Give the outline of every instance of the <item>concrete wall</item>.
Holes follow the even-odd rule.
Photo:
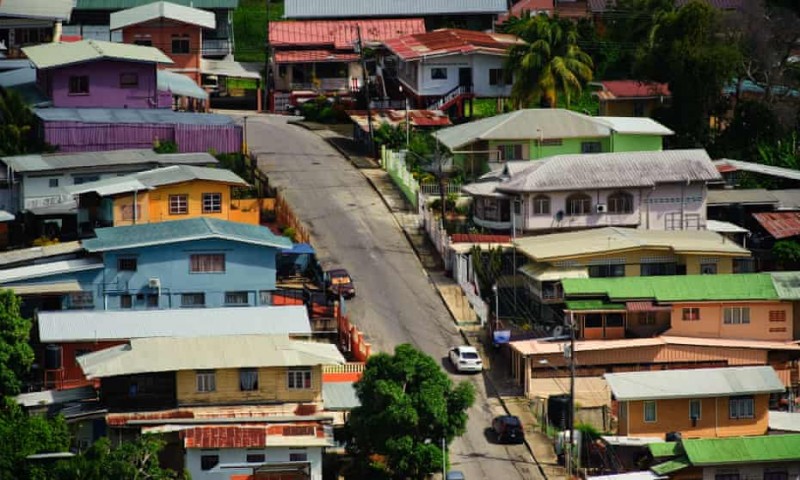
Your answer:
[[[162,68],[175,71],[186,75],[199,85],[201,81],[200,74],[200,63],[202,43],[202,28],[197,26],[182,24],[169,21],[155,22],[129,26],[123,29],[123,42],[132,44],[139,40],[150,40],[153,47],[157,48],[171,58],[174,63],[170,65],[163,65]],[[172,53],[172,36],[178,36],[187,35],[189,39],[189,54]]]
[[[439,96],[445,94],[459,85],[459,68],[468,68],[472,69],[472,80],[475,96],[493,98],[510,96],[512,82],[506,82],[506,85],[489,85],[490,69],[502,69],[506,57],[476,54],[475,55],[454,55],[407,63],[419,63],[416,72],[416,83],[411,79],[415,69],[410,67],[404,70],[401,63],[400,69],[406,73],[400,76],[416,87],[417,94],[421,96]],[[447,79],[431,79],[432,69],[443,68],[447,70]]]
[[[227,469],[217,472],[201,471],[201,456],[207,454],[214,454],[219,455],[220,464],[245,463],[247,454],[256,454],[261,453],[265,454],[267,463],[280,463],[289,461],[290,453],[305,453],[311,465],[311,480],[322,480],[322,448],[316,447],[294,449],[285,447],[268,447],[264,448],[244,449],[238,448],[216,449],[187,449],[185,456],[185,468],[190,474],[192,480],[230,480],[232,476],[252,474],[253,469]]]
[[[287,368],[280,367],[266,368],[258,368],[258,391],[240,391],[239,369],[218,369],[215,376],[216,392],[197,392],[196,372],[192,370],[176,371],[177,385],[177,399],[179,405],[227,404],[288,402],[322,402],[321,366],[316,366],[311,369],[312,385],[310,389],[289,389],[287,385]]]
[[[656,135],[637,135],[621,134],[614,132],[611,139],[612,151],[617,152],[644,151],[659,151],[663,150],[663,137]]]
[[[668,334],[680,336],[743,339],[752,340],[777,341],[793,341],[793,310],[791,302],[750,302],[744,301],[733,303],[697,303],[673,304],[671,315],[671,328]],[[750,324],[724,324],[724,307],[747,307],[750,311]],[[682,312],[684,308],[700,308],[699,320],[682,320]],[[770,312],[783,312],[784,321],[770,321]]]

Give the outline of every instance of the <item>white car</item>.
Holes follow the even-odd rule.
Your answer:
[[[482,360],[476,348],[469,346],[460,346],[454,348],[449,351],[449,358],[451,363],[458,372],[481,372],[483,369],[483,365]]]

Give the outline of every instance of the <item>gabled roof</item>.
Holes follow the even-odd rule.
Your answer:
[[[768,273],[754,273],[752,274],[684,275],[606,278],[563,278],[562,285],[566,296],[571,297],[603,296],[612,301],[621,301],[642,299],[663,302],[713,301],[722,300],[773,300],[779,298],[773,283],[772,276]]]
[[[614,227],[601,228],[520,238],[516,240],[517,248],[525,255],[539,262],[551,262],[573,258],[577,259],[599,254],[610,254],[638,249],[661,250],[673,254],[703,254],[741,256],[751,256],[749,251],[719,234],[705,230],[674,230],[664,231]]]
[[[75,10],[119,10],[131,8],[151,3],[154,0],[76,0]],[[240,0],[171,0],[171,2],[196,8],[209,9],[236,9]]]
[[[504,13],[508,9],[506,0],[372,0],[368,2],[361,0],[286,0],[284,4],[284,17],[288,19],[319,18],[362,18],[375,17],[379,18],[402,17],[412,17],[444,15],[497,14]]]
[[[70,17],[73,7],[73,0],[2,0],[0,3],[0,17],[22,18],[29,19],[42,19],[68,21]]]
[[[346,363],[343,357],[334,344],[292,340],[286,335],[222,335],[224,336],[139,338],[130,340],[130,344],[113,347],[78,357],[78,362],[88,379],[124,375],[189,370],[258,367],[280,367],[311,366]]]
[[[741,437],[697,439],[687,439],[682,441],[682,447],[692,466],[705,466],[741,464],[749,465],[770,462],[796,462],[800,460],[800,434],[790,434],[786,435],[772,435]]]
[[[161,309],[135,310],[93,310],[43,311],[38,314],[39,339],[43,342],[66,342],[128,340],[132,338],[169,337],[191,337],[225,335],[279,334],[296,335],[308,335],[312,333],[307,311],[304,306],[258,306],[246,308]]]
[[[789,271],[785,272],[770,272],[774,286],[779,298],[786,300],[800,300],[800,272],[796,271]]]
[[[598,116],[596,120],[606,123],[615,133],[633,135],[653,135],[666,136],[673,135],[674,132],[651,118],[643,117],[626,117],[604,116]]]
[[[779,211],[775,212],[768,212],[754,213],[753,216],[758,223],[776,240],[794,237],[800,235],[800,212],[790,211]]]
[[[63,274],[74,273],[90,270],[102,269],[104,266],[102,260],[94,258],[82,258],[80,259],[64,260],[0,270],[0,284],[4,284],[24,281]]]
[[[223,168],[213,168],[184,165],[173,165],[122,176],[114,177],[78,185],[63,187],[68,194],[75,195],[90,192],[94,192],[102,196],[152,189],[162,186],[194,181],[208,181],[235,186],[248,186],[247,182],[233,172]]]
[[[45,69],[100,60],[106,59],[150,63],[173,64],[172,60],[158,49],[153,47],[95,40],[91,39],[76,42],[64,43],[50,43],[27,47],[22,49],[30,61],[39,69]]]
[[[185,112],[179,112],[166,109],[135,109],[113,108],[38,108],[33,111],[40,120],[47,122],[73,122],[107,124],[157,124],[180,125],[234,125],[234,121],[231,117],[220,114]]]
[[[213,165],[218,163],[217,159],[205,152],[191,153],[159,154],[149,149],[131,149],[123,150],[73,153],[36,154],[0,157],[0,160],[17,173],[40,172],[46,172],[87,168],[133,165],[172,165],[176,164],[195,165]]]
[[[508,34],[479,32],[475,31],[451,28],[436,30],[431,32],[400,36],[386,40],[384,44],[388,49],[402,60],[407,61],[458,54],[460,55],[477,54],[497,55],[504,56],[509,48],[523,42],[515,36]]]
[[[155,1],[155,2],[115,12],[110,15],[110,30],[117,30],[129,26],[143,23],[158,19],[166,19],[186,24],[194,25],[208,29],[216,29],[216,19],[214,13],[189,6],[163,1]]]
[[[655,400],[689,398],[701,398],[772,393],[782,393],[786,388],[771,366],[739,367],[664,370],[616,373],[607,373],[603,375],[616,399],[620,401]]]
[[[367,43],[381,42],[400,36],[425,32],[424,20],[420,18],[410,18],[406,19],[346,20],[293,21],[289,22],[269,22],[269,34],[271,45],[278,50],[294,47],[327,47],[339,50],[354,51],[358,35],[358,28],[361,28],[362,42]]]
[[[88,252],[98,252],[163,245],[182,242],[210,239],[218,239],[276,248],[291,248],[291,242],[288,238],[275,235],[266,227],[204,217],[191,219],[95,229],[96,238],[88,239],[81,242]]]

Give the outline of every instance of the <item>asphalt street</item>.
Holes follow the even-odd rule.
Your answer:
[[[347,267],[353,278],[357,291],[357,297],[347,305],[347,313],[378,351],[390,351],[398,344],[409,343],[440,360],[446,369],[445,358],[450,347],[464,343],[448,312],[432,286],[414,253],[389,211],[361,173],[316,134],[300,127],[287,124],[287,118],[276,116],[250,116],[247,121],[247,136],[250,150],[257,154],[259,167],[268,174],[271,184],[281,189],[296,213],[310,228],[313,244],[323,265]],[[487,395],[488,386],[481,375],[463,377],[452,375],[455,380],[465,379],[475,385],[477,393],[476,405],[469,411],[468,431],[451,445],[451,468],[463,471],[468,479],[499,479],[503,480],[541,478],[540,473],[523,445],[504,446],[492,443],[485,434],[493,416],[503,413],[498,400]]]

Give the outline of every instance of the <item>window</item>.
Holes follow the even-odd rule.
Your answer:
[[[247,453],[246,456],[246,462],[249,463],[264,463],[266,459],[265,454],[261,453]]]
[[[656,317],[655,312],[639,312],[638,317],[638,325],[656,325]]]
[[[68,86],[68,95],[89,95],[89,76],[70,76]]]
[[[701,275],[712,275],[717,274],[717,263],[713,263],[709,262],[710,263],[701,263],[700,266],[700,271]]]
[[[200,460],[201,464],[201,470],[206,471],[211,470],[219,464],[219,454],[207,454],[203,453]]]
[[[240,369],[240,391],[258,391],[258,370],[254,368],[247,368],[245,369]]]
[[[763,480],[788,480],[788,472],[786,469],[774,468],[765,468],[763,475]]]
[[[120,296],[120,308],[125,309],[131,309],[133,306],[133,299],[132,295],[128,294],[124,294]]]
[[[729,400],[729,417],[732,419],[739,419],[754,418],[754,398],[751,396],[744,396],[742,397],[731,397]]]
[[[314,436],[316,433],[316,427],[309,425],[304,425],[300,426],[284,426],[282,432],[283,436]]]
[[[289,457],[289,461],[292,462],[306,462],[307,460],[307,453],[304,452],[300,453],[296,453],[290,452]]]
[[[696,321],[700,320],[700,309],[695,307],[690,308],[682,308],[682,320],[687,321]]]
[[[755,272],[755,263],[754,259],[750,258],[733,258],[733,273],[737,274],[740,273],[750,273]]]
[[[143,46],[152,46],[152,40],[150,39],[135,39],[133,43],[136,45]]]
[[[581,142],[581,153],[585,154],[596,153],[602,153],[602,147],[601,142],[591,141],[593,142]]]
[[[100,180],[100,176],[98,175],[90,175],[88,176],[78,176],[74,177],[73,183],[76,185],[80,185],[86,183],[94,182]]]
[[[625,264],[607,264],[605,265],[593,265],[588,268],[589,277],[593,278],[614,277],[625,277]]]
[[[133,204],[127,204],[125,205],[121,205],[120,208],[121,216],[123,221],[132,221],[134,218],[134,211],[135,209],[136,218],[138,221],[141,217],[141,205],[136,203],[135,208]]]
[[[259,305],[271,305],[272,303],[272,291],[265,290],[261,290],[260,292],[259,290]]]
[[[222,203],[221,198],[222,197],[220,193],[204,193],[202,196],[202,208],[203,213],[220,213],[222,209],[220,204]]]
[[[506,86],[506,78],[503,69],[489,69],[489,85],[494,86]]]
[[[198,392],[213,392],[216,390],[215,375],[215,370],[202,370],[196,372],[196,386]]]
[[[431,68],[431,79],[434,80],[446,80],[448,76],[447,73],[447,68],[444,68],[438,67],[436,68]]]
[[[652,423],[656,422],[657,415],[656,406],[656,401],[644,401],[643,405],[644,407],[644,422],[648,423]]]
[[[563,140],[559,138],[545,138],[547,139],[543,139],[539,142],[541,146],[562,146],[563,142]]]
[[[181,295],[181,307],[201,307],[205,306],[205,298],[204,293],[185,293]]]
[[[94,298],[92,292],[74,292],[69,294],[69,309],[90,309],[94,308]]]
[[[146,297],[146,306],[149,308],[158,308],[159,306],[159,296],[155,294],[148,294]]]
[[[782,310],[773,310],[769,311],[769,322],[786,322],[786,311]]]
[[[584,328],[602,328],[603,324],[602,314],[596,313],[591,314],[586,314],[584,317]]]
[[[248,295],[248,291],[233,291],[231,292],[225,292],[225,305],[249,305]]]
[[[689,418],[693,420],[699,420],[701,417],[701,400],[697,399],[693,399],[695,400],[690,400],[689,409]]]
[[[171,50],[173,54],[186,54],[190,53],[190,43],[188,35],[184,35],[180,36],[176,35],[172,35],[172,41]]]
[[[608,328],[620,328],[624,327],[624,318],[623,314],[619,313],[606,313],[605,326]]]
[[[725,324],[750,324],[750,307],[725,307],[723,310],[723,320]]]
[[[498,145],[498,150],[500,154],[500,160],[508,161],[509,160],[521,160],[523,156],[523,152],[522,145],[516,144],[511,144],[507,145]]]
[[[533,200],[533,211],[534,215],[549,215],[551,211],[550,202],[550,197],[543,195],[536,195]]]
[[[190,257],[190,273],[225,273],[225,254],[192,254]]]
[[[137,258],[119,258],[117,264],[118,262],[118,271],[137,271]]]
[[[290,368],[287,373],[287,385],[289,389],[311,389],[311,368]]]
[[[49,179],[48,182],[50,188],[58,188],[59,186],[59,179],[57,178],[53,178],[55,179]]]
[[[566,202],[566,213],[570,216],[587,215],[591,213],[591,198],[585,194],[574,194],[567,197]]]
[[[607,200],[608,204],[608,213],[615,214],[628,214],[633,213],[633,195],[625,192],[616,192],[609,196]]]
[[[714,478],[716,479],[714,480],[739,480],[740,478],[738,471],[724,471],[721,473],[716,473]]]
[[[184,194],[179,195],[169,195],[169,215],[183,215],[188,214],[188,196]]]
[[[670,262],[659,262],[657,263],[645,263],[641,264],[640,271],[640,276],[656,276],[677,275],[677,264]]]
[[[134,88],[138,87],[139,83],[138,73],[120,73],[120,88]]]

